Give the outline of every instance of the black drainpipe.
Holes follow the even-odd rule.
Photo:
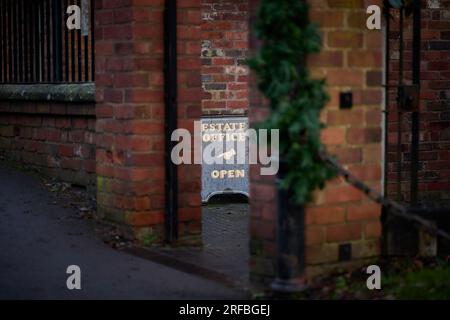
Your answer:
[[[306,289],[306,285],[304,281],[305,263],[305,207],[302,205],[297,205],[292,202],[293,194],[291,190],[287,190],[279,187],[278,192],[277,238],[277,258],[276,277],[271,286],[273,290],[276,294],[281,295],[302,292]],[[287,171],[287,164],[280,156],[280,167],[278,175],[278,184],[285,178]]]
[[[390,21],[390,4],[386,0],[384,5],[385,21],[385,80],[384,86],[385,92],[384,121],[384,128],[385,132],[384,141],[384,179],[383,184],[384,192],[384,196],[387,196],[388,192],[388,177],[389,165],[388,161],[389,151],[388,149],[389,143],[388,135],[389,119],[390,114],[389,109],[389,97],[390,89],[389,85],[390,81]]]
[[[177,129],[177,31],[177,14],[176,1],[172,0],[165,0],[164,32],[165,50],[164,72],[165,80],[165,136],[166,141],[165,168],[166,172],[165,197],[166,206],[165,219],[165,231],[166,241],[170,243],[178,240],[178,204],[177,193],[178,195],[177,166],[171,161],[171,151],[175,145],[171,138],[173,131]]]
[[[420,118],[419,116],[420,108],[412,112],[412,123],[411,127],[412,132],[411,153],[411,184],[410,188],[411,198],[411,205],[416,207],[418,200],[418,182],[419,160],[420,129]],[[421,0],[414,0],[413,17],[413,85],[415,85],[418,92],[418,96],[420,97],[420,79],[421,57]]]

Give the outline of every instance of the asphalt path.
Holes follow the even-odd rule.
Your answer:
[[[242,299],[242,293],[214,282],[116,250],[104,244],[100,237],[95,233],[96,226],[94,221],[88,221],[79,218],[74,210],[55,202],[51,194],[39,179],[23,173],[15,171],[0,164],[0,299],[164,299]],[[81,290],[69,290],[65,282],[69,276],[66,272],[69,265],[78,265],[81,269]]]

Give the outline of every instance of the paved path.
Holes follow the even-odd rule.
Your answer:
[[[38,180],[26,175],[6,168],[0,164],[0,299],[230,299],[243,298],[242,293],[234,291],[219,284],[112,249],[104,244],[96,234],[94,222],[79,219],[74,210],[65,208],[60,204],[55,204],[50,194]],[[69,291],[66,287],[66,268],[73,264],[82,267],[82,291]]]
[[[160,248],[158,252],[169,256],[179,261],[184,261],[221,274],[236,283],[242,288],[250,288],[248,276],[249,269],[249,205],[245,203],[221,203],[204,206],[202,215],[203,233],[203,248]]]

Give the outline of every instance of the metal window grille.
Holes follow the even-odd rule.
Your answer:
[[[68,83],[87,82],[94,81],[94,9],[93,0],[0,0],[0,84]],[[77,5],[81,10],[81,29],[68,30],[67,21],[72,14],[67,13],[68,6]]]

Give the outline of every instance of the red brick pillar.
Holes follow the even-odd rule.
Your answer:
[[[367,6],[374,4],[382,6],[382,1],[337,1],[329,0],[323,5],[310,1],[312,7],[311,16],[313,21],[320,24],[324,40],[322,53],[310,58],[309,64],[314,76],[326,79],[331,99],[322,114],[322,121],[327,125],[327,129],[323,131],[322,140],[330,153],[336,155],[339,162],[355,175],[367,184],[381,192],[382,182],[382,111],[383,97],[381,84],[383,61],[383,34],[381,30],[370,31],[366,28]],[[354,264],[364,264],[367,259],[378,255],[380,251],[381,223],[380,221],[381,207],[339,177],[328,183],[324,192],[318,192],[306,215],[306,250],[307,276],[312,276],[330,270],[337,265]],[[353,106],[350,110],[339,109],[339,97],[341,92],[353,92]]]
[[[199,57],[201,50],[201,0],[177,0],[178,12],[178,123],[180,128],[188,129],[190,132],[194,132],[194,120],[200,120],[201,114],[201,101],[202,97],[201,76],[201,61]],[[202,226],[201,221],[201,166],[192,164],[179,166],[178,176],[179,188],[179,233],[180,241],[186,244],[200,244]]]
[[[308,65],[314,77],[325,78],[327,82],[327,89],[331,99],[322,114],[322,120],[328,127],[323,133],[322,140],[331,154],[335,154],[341,163],[370,186],[380,190],[382,182],[382,129],[382,34],[381,30],[369,31],[366,27],[366,1],[343,1],[329,0],[327,1],[310,1],[312,20],[320,25],[323,39],[323,49],[321,53],[310,58]],[[314,202],[308,206],[306,214],[306,243],[305,256],[307,268],[305,276],[310,277],[326,272],[338,266],[365,263],[366,259],[378,255],[381,232],[380,216],[381,208],[340,178],[327,183],[325,190],[316,192]],[[251,172],[251,276],[254,281],[270,282],[274,277],[276,257],[275,232],[277,209],[277,196],[274,177],[261,177],[257,166],[253,166]],[[250,84],[250,117],[252,123],[259,122],[266,118],[269,112],[266,103],[258,92],[255,81],[251,75]],[[349,110],[340,110],[339,105],[339,94],[351,90],[354,98],[353,108]],[[250,10],[252,17],[257,13],[258,0],[250,0]],[[253,50],[259,45],[252,36],[250,44]],[[381,1],[373,1],[369,4],[381,5]],[[344,254],[346,249],[350,249],[349,257]]]
[[[164,236],[165,191],[164,132],[164,28],[163,23],[164,1],[158,0],[124,1],[98,0],[96,4],[96,72],[97,98],[97,164],[98,212],[104,218],[120,226],[125,235],[148,244],[162,240]],[[178,1],[179,67],[179,124],[183,127],[193,128],[193,119],[199,115],[200,100],[197,96],[200,92],[199,61],[200,41],[194,27],[200,25],[200,0],[194,1]],[[200,181],[199,170],[189,167],[189,171],[180,167],[179,208],[180,221],[189,223],[188,233],[198,233],[200,212]],[[184,233],[185,229],[179,231]]]
[[[271,281],[275,275],[276,255],[276,238],[275,234],[277,217],[277,189],[275,186],[276,176],[260,176],[260,166],[256,165],[250,165],[250,210],[251,214],[250,219],[250,277],[253,282],[262,283]],[[249,98],[250,102],[249,117],[251,125],[261,122],[266,119],[270,112],[267,102],[258,90],[255,74],[251,72],[250,74],[249,87],[250,91]],[[249,0],[250,24],[255,20],[260,0]],[[255,52],[260,44],[255,38],[254,33],[251,33],[249,43],[251,52]]]

